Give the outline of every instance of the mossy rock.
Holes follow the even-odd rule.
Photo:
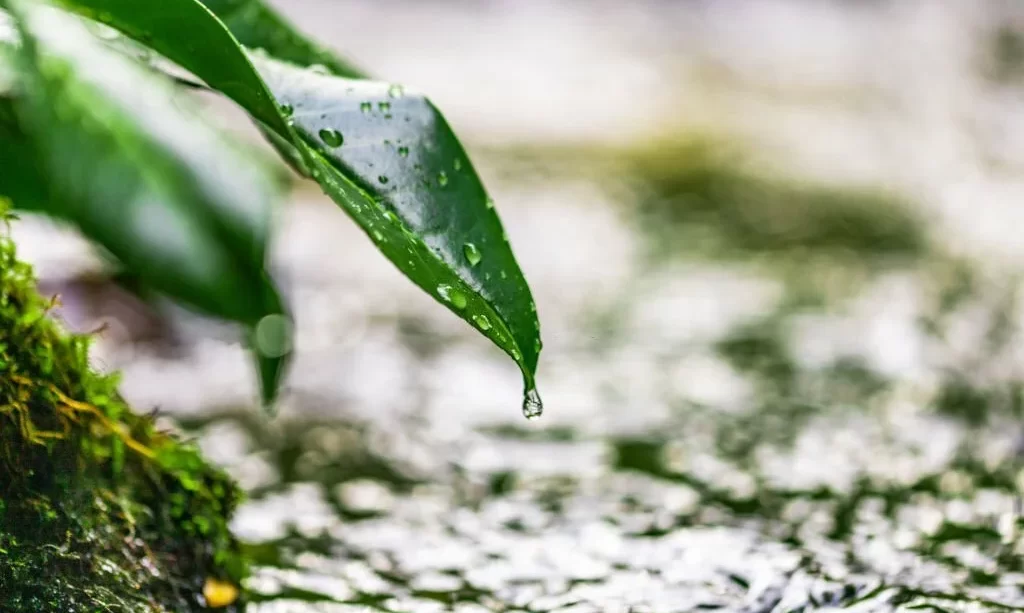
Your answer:
[[[117,377],[95,373],[88,364],[88,337],[68,333],[46,315],[53,304],[38,295],[31,267],[17,260],[14,245],[4,231],[4,212],[0,209],[0,612],[17,613],[137,611],[176,612],[215,610],[240,611],[245,608],[236,591],[247,567],[227,525],[240,493],[224,473],[206,463],[196,449],[157,429],[151,416],[134,414],[117,393]]]

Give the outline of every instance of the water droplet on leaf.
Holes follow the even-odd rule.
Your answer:
[[[453,164],[453,167],[455,171],[460,171],[462,168],[462,162],[460,159],[456,159]]]
[[[466,258],[470,265],[474,267],[479,264],[482,259],[482,254],[475,244],[471,243],[466,243],[464,246],[463,251]]]
[[[486,331],[491,329],[491,324],[488,317],[485,315],[475,315],[471,318],[477,325],[481,330]]]
[[[460,310],[465,308],[467,304],[466,296],[458,289],[446,284],[442,284],[437,287],[437,290],[440,296],[454,307]]]
[[[438,184],[442,187],[446,187],[449,181],[447,173],[445,171],[441,171],[438,176]]]
[[[309,66],[309,70],[314,73],[324,75],[330,75],[331,71],[325,65],[321,64],[314,64]]]
[[[291,117],[294,110],[292,105],[288,104],[283,104],[280,108],[282,114],[286,117]]]
[[[89,22],[89,28],[95,35],[104,40],[110,41],[111,40],[115,40],[119,38],[119,33],[112,28],[103,24]]]
[[[333,129],[325,128],[319,131],[319,137],[327,146],[334,148],[340,147],[344,141],[343,135],[338,131]]]

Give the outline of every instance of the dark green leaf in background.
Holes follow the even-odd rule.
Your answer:
[[[14,104],[19,126],[35,146],[37,162],[47,179],[47,212],[74,223],[151,287],[211,315],[247,324],[255,340],[268,317],[279,317],[282,305],[264,269],[275,188],[261,167],[243,155],[239,148],[199,120],[166,81],[147,72],[129,59],[102,46],[75,17],[33,1],[8,0],[16,15],[22,41],[18,65],[23,82]],[[283,354],[262,355],[260,366],[265,402],[272,400],[283,365]]]

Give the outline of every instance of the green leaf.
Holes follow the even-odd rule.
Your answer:
[[[313,172],[326,191],[364,229],[377,246],[408,277],[478,329],[522,365],[530,388],[540,348],[538,323],[530,291],[514,257],[494,208],[466,153],[440,113],[424,96],[396,85],[335,77],[256,56],[254,62],[280,103],[291,110],[291,121],[300,138],[313,151]]]
[[[302,34],[276,11],[261,0],[200,0],[218,16],[242,45],[254,49],[262,49],[271,56],[301,66],[322,66],[335,75],[351,78],[365,78],[363,72]]]
[[[462,147],[441,115],[424,96],[392,85],[337,77],[322,69],[305,69],[271,59],[264,54],[246,55],[223,25],[195,0],[162,0],[158,10],[134,0],[62,0],[62,3],[142,41],[238,102],[262,127],[276,135],[275,146],[285,157],[297,161],[373,240],[378,249],[410,279],[480,331],[515,360],[523,374],[526,391],[524,413],[537,415],[541,404],[533,383],[541,344],[537,319],[530,292],[483,186]],[[229,4],[210,4],[224,14]]]
[[[51,197],[45,203],[46,212],[72,222],[153,288],[209,314],[242,323],[256,331],[265,318],[283,312],[279,297],[263,269],[275,189],[260,167],[243,155],[240,148],[200,121],[170,85],[123,56],[101,46],[75,17],[29,0],[7,0],[16,17],[22,40],[19,66],[23,81],[13,102],[20,128],[33,145]],[[260,364],[265,401],[273,399],[282,366],[282,356],[276,355]]]

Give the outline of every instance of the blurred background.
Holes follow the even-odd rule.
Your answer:
[[[258,611],[546,611],[585,612],[885,610],[998,611],[1024,606],[1019,490],[1024,462],[1020,280],[1024,243],[1024,4],[1013,0],[749,0],[744,2],[644,0],[277,0],[274,4],[306,31],[375,75],[426,90],[459,134],[492,194],[536,299],[545,344],[538,377],[547,413],[530,423],[520,415],[520,377],[514,365],[474,331],[403,278],[314,184],[297,182],[279,214],[273,264],[297,316],[296,356],[278,418],[267,419],[257,410],[249,362],[233,331],[166,304],[146,305],[118,286],[83,240],[29,217],[14,227],[21,255],[36,265],[46,291],[63,295],[62,317],[76,330],[103,329],[94,350],[97,366],[124,371],[122,391],[140,412],[154,408],[233,475],[251,495],[233,524],[260,564],[251,583]],[[222,100],[203,98],[218,120],[259,147],[260,138],[240,113]]]

